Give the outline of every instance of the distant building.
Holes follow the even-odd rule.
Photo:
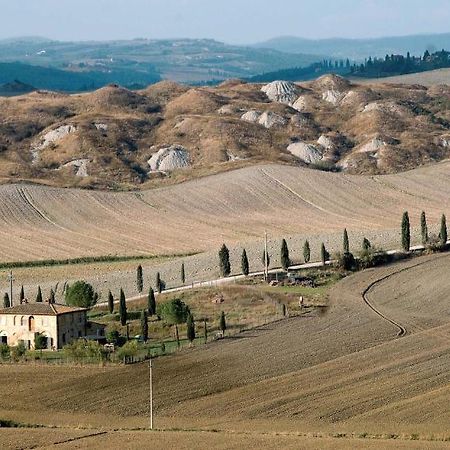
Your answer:
[[[17,346],[21,340],[29,350],[34,347],[36,333],[42,334],[47,340],[47,349],[58,349],[80,338],[104,340],[104,325],[88,322],[87,317],[87,309],[83,308],[49,303],[25,303],[8,308],[0,309],[0,342],[12,346]]]

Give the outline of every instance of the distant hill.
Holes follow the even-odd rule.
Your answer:
[[[0,84],[13,84],[16,80],[20,79],[22,83],[33,86],[33,89],[42,89],[73,92],[91,90],[99,88],[111,83],[123,84],[125,86],[138,83],[144,86],[161,80],[157,73],[142,73],[131,71],[117,70],[109,72],[98,71],[78,72],[25,64],[18,62],[13,63],[0,63]]]
[[[406,84],[428,86],[428,87],[438,85],[450,85],[450,68],[444,68],[446,69],[441,69],[424,72],[402,75],[383,78],[382,80],[378,79],[372,79],[354,78],[355,81],[362,83],[369,83],[379,82],[393,84]]]
[[[255,45],[254,48],[267,48],[284,52],[299,53],[325,54],[335,58],[349,58],[355,60],[364,60],[367,56],[378,57],[383,57],[387,54],[405,54],[409,51],[413,55],[421,55],[428,49],[431,53],[444,48],[450,48],[450,33],[438,34],[416,35],[396,37],[388,37],[369,39],[344,39],[338,38],[314,40],[304,38],[288,36],[275,38]]]
[[[12,82],[0,85],[0,96],[11,96],[20,95],[32,92],[37,89],[32,86],[22,82],[18,80],[15,80]]]
[[[57,69],[87,73],[96,72],[130,74],[128,82],[115,80],[121,84],[143,83],[139,76],[160,74],[162,78],[180,82],[202,82],[216,79],[241,78],[264,72],[297,66],[302,67],[324,59],[323,55],[312,55],[296,52],[291,54],[269,49],[263,49],[230,45],[210,39],[191,39],[157,40],[137,39],[128,41],[88,42],[66,42],[46,40],[41,38],[21,38],[17,39],[0,40],[0,62],[18,62]]]

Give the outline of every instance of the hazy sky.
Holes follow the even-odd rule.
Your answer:
[[[282,35],[292,35],[311,38],[336,37],[370,37],[425,33],[450,32],[450,0],[146,0],[0,0],[0,38],[19,36],[40,36],[64,40],[87,40],[126,39],[139,37],[154,38],[189,37],[195,38],[206,37],[233,43],[251,43]]]

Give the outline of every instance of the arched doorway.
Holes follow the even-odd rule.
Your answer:
[[[6,332],[5,331],[1,331],[0,334],[0,344],[6,344],[7,346],[8,342],[8,336]]]
[[[35,330],[35,320],[33,316],[30,316],[28,320],[28,327],[30,332],[34,332]]]

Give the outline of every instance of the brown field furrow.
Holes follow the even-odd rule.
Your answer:
[[[397,228],[402,210],[410,210],[412,223],[416,226],[421,210],[427,210],[431,231],[443,212],[450,210],[450,189],[446,181],[450,170],[450,163],[444,163],[433,167],[419,169],[404,174],[374,177],[367,177],[321,172],[287,166],[271,165],[242,169],[168,187],[135,193],[94,192],[72,189],[61,189],[38,186],[0,186],[0,229],[7,234],[12,250],[2,250],[1,260],[33,259],[37,256],[43,259],[106,254],[174,253],[210,250],[225,241],[230,245],[253,241],[267,230],[273,239],[296,234],[313,237],[319,228],[324,234],[339,233],[345,226],[353,233],[380,230],[381,245],[388,245],[382,230]],[[22,257],[24,251],[29,253],[29,257]]]

